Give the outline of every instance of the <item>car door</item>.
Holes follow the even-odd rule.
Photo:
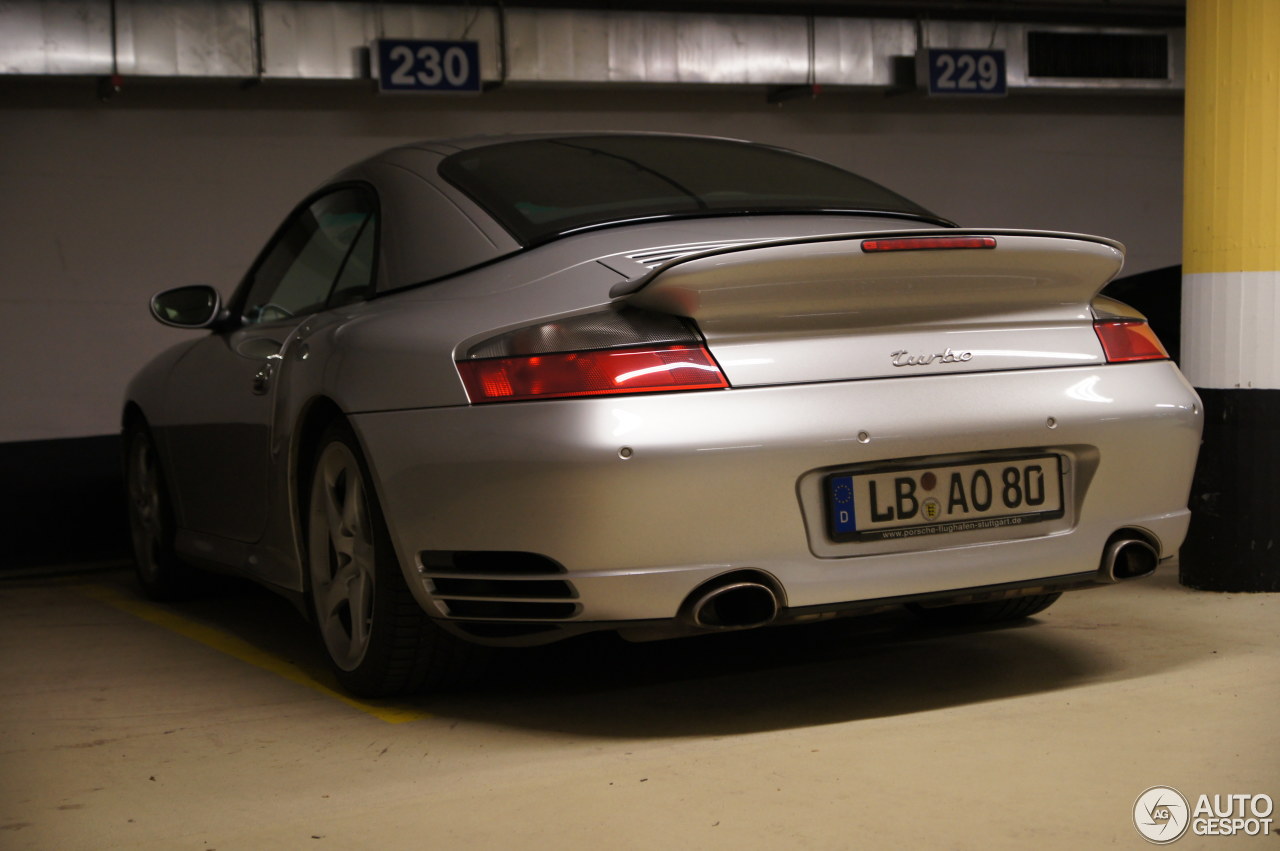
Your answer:
[[[371,191],[351,186],[325,193],[300,207],[283,225],[256,262],[229,305],[234,317],[228,325],[193,346],[171,372],[166,394],[169,426],[164,429],[181,526],[191,531],[252,544],[261,537],[268,518],[275,403],[288,343],[306,318],[329,307],[363,298],[371,290],[378,221]]]

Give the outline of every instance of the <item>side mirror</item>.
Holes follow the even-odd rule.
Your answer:
[[[152,297],[150,307],[153,317],[163,324],[174,327],[188,329],[208,328],[220,318],[222,311],[220,296],[214,288],[204,285],[197,285],[176,288],[161,292]]]

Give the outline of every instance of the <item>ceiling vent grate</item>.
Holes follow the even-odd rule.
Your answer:
[[[1167,34],[1095,33],[1048,31],[1027,31],[1028,78],[1118,79],[1139,80],[1168,80],[1170,75],[1169,42]]]

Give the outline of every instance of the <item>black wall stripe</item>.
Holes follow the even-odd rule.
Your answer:
[[[1197,389],[1205,408],[1205,430],[1191,495],[1192,523],[1180,556],[1180,579],[1185,586],[1204,590],[1245,592],[1280,591],[1280,389]]]
[[[119,435],[93,437],[0,443],[0,481],[12,498],[12,505],[4,509],[5,543],[0,553],[0,569],[101,561],[130,557],[131,552],[124,495]]]

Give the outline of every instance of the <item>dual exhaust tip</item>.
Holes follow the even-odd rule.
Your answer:
[[[749,629],[768,625],[776,619],[781,608],[781,592],[762,577],[739,573],[718,578],[693,592],[682,607],[681,619],[699,629],[720,631]],[[1159,553],[1147,539],[1134,532],[1122,530],[1112,535],[1105,546],[1097,576],[1098,582],[1113,583],[1144,577],[1153,574],[1159,562]]]
[[[1159,553],[1149,541],[1132,533],[1123,530],[1112,535],[1105,547],[1098,573],[1098,580],[1108,583],[1112,583],[1144,577],[1153,574],[1159,561]]]
[[[682,607],[681,618],[699,629],[723,631],[754,628],[767,625],[775,619],[781,607],[779,592],[766,583],[748,575],[739,574],[719,578],[694,591]]]

